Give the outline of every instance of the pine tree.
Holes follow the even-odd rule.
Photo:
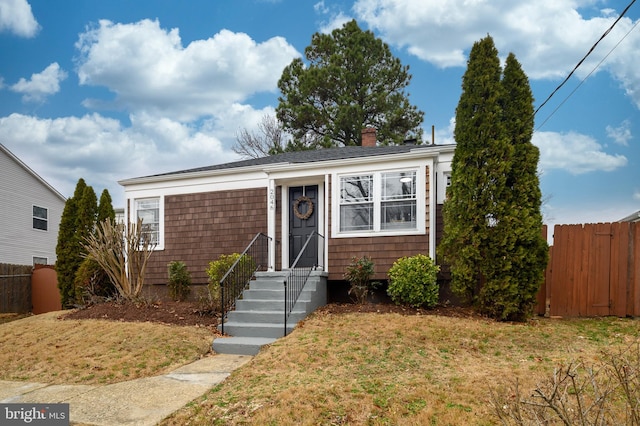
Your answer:
[[[408,132],[413,132],[420,139],[422,121],[424,113],[411,104],[405,91],[411,79],[408,66],[404,66],[392,54],[389,46],[379,39],[370,31],[363,31],[354,19],[329,34],[317,33],[312,36],[311,45],[305,49],[305,56],[309,63],[304,65],[302,58],[296,58],[284,70],[278,84],[281,94],[276,116],[285,129],[291,132],[295,139],[284,149],[295,150],[323,147],[361,145],[361,132],[364,127],[373,127],[377,129],[377,135],[382,144],[402,143]]]

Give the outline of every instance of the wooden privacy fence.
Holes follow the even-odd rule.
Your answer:
[[[0,313],[25,313],[31,311],[31,276],[33,267],[31,266],[8,264],[0,264]]]
[[[41,265],[30,266],[24,265],[0,264],[0,313],[25,313],[30,312],[37,314],[61,310],[61,300],[57,282],[57,275],[53,266]]]
[[[553,233],[553,245],[550,249],[550,256],[546,274],[546,281],[539,293],[538,313],[552,316],[573,317],[612,316],[624,317],[629,316],[640,316],[640,224],[628,222],[617,222],[580,225],[555,225]]]

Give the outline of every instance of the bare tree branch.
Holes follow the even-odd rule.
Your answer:
[[[244,158],[261,158],[276,153],[283,152],[286,144],[286,135],[277,119],[273,116],[265,114],[258,126],[258,132],[252,132],[245,128],[240,130],[236,135],[236,142],[232,148],[233,151]]]

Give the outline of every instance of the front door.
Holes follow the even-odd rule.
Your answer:
[[[289,187],[289,265],[291,266],[302,249],[308,237],[314,231],[318,232],[318,214],[320,214],[317,203],[318,193],[318,185]],[[313,266],[317,264],[318,239],[314,238],[309,244],[303,255],[299,260],[297,266]]]

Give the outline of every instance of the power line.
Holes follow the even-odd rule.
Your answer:
[[[552,92],[540,106],[536,110],[534,113],[534,117],[538,112],[564,85],[592,52],[594,51],[597,46],[610,32],[626,13],[636,0],[632,0],[626,7],[620,15],[614,22],[603,34],[594,44],[580,61],[576,65],[573,69],[567,76]]]
[[[600,61],[580,82],[563,100],[545,119],[538,127],[536,131],[543,127],[546,123],[564,104],[578,89],[582,85],[600,66],[621,43],[640,23],[639,19],[626,34],[620,39]]]

